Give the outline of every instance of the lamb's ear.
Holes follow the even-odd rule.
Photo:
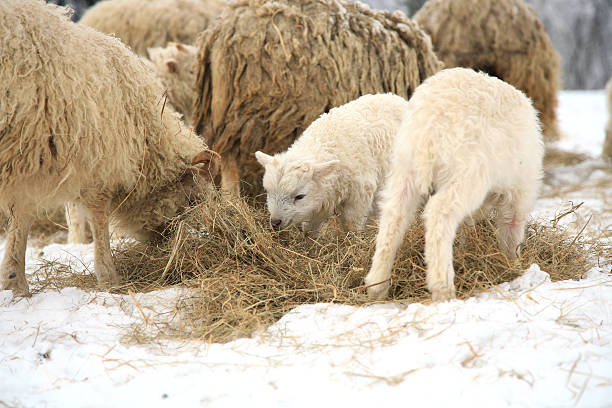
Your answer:
[[[220,183],[221,165],[221,158],[217,153],[211,150],[203,150],[194,156],[192,160],[192,166],[197,167],[197,173],[201,176],[217,185]]]
[[[326,176],[332,172],[333,170],[340,162],[339,160],[332,160],[327,162],[315,164],[313,167],[313,178],[321,178]]]
[[[255,154],[257,160],[264,168],[272,163],[274,159],[274,157],[266,154],[260,151],[256,151]]]
[[[166,61],[166,65],[170,73],[176,73],[178,70],[178,65],[176,61],[171,59]]]
[[[178,51],[185,51],[185,46],[184,48],[183,44],[179,43],[169,43],[175,46]]]

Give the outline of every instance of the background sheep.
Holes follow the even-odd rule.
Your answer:
[[[367,218],[375,209],[375,198],[381,188],[389,166],[391,146],[408,102],[401,97],[392,94],[365,95],[340,107],[334,108],[313,122],[286,152],[270,156],[258,151],[255,156],[265,169],[263,184],[266,191],[271,225],[278,230],[293,224],[302,224],[305,230],[318,230],[321,224],[336,213],[340,214],[344,225],[349,229],[360,230],[364,228]]]
[[[606,94],[608,113],[608,119],[605,130],[606,132],[606,136],[603,147],[602,156],[612,159],[612,77],[608,82],[606,86]]]
[[[542,176],[543,145],[537,113],[525,95],[501,80],[468,69],[456,68],[441,71],[424,82],[413,94],[393,148],[390,175],[383,191],[380,224],[371,270],[365,278],[369,295],[375,299],[385,299],[390,285],[391,269],[407,228],[421,202],[431,194],[424,208],[425,236],[425,256],[427,267],[427,285],[434,301],[454,298],[455,294],[452,246],[457,228],[464,218],[478,210],[483,204],[495,206],[497,212],[495,220],[500,246],[509,258],[514,258],[523,237],[526,219],[536,200]]]
[[[534,9],[522,0],[430,0],[413,17],[425,31],[430,34],[436,54],[444,63],[446,67],[468,67],[486,72],[501,79],[526,93],[532,100],[535,107],[540,113],[540,118],[546,140],[551,141],[558,140],[560,136],[556,115],[560,77],[560,59]]]
[[[96,29],[104,33],[116,36],[136,53],[141,56],[146,56],[148,47],[165,47],[168,42],[177,42],[187,44],[193,44],[200,33],[222,10],[225,6],[225,2],[221,0],[106,0],[98,3],[88,9],[79,22]]]
[[[64,8],[57,8],[32,0],[5,0],[0,3],[0,102],[3,114],[0,120],[0,206],[9,218],[8,235],[4,258],[0,267],[0,289],[12,289],[16,293],[27,293],[28,287],[24,272],[24,260],[28,231],[33,215],[40,208],[54,207],[66,201],[79,202],[87,208],[91,216],[95,243],[95,273],[101,285],[112,285],[119,281],[110,253],[108,222],[112,216],[122,228],[141,239],[157,237],[160,229],[202,191],[199,181],[201,173],[209,179],[208,168],[214,156],[197,136],[186,129],[172,109],[162,103],[162,89],[147,66],[118,40],[66,19]],[[195,167],[202,162],[206,168]]]
[[[195,75],[193,71],[193,67],[197,51],[196,47],[185,44],[171,42],[165,47],[157,47],[148,49],[149,58],[153,65],[157,74],[168,94],[168,99],[176,110],[182,113],[185,123],[190,125],[193,113],[193,102],[195,95],[193,88],[195,81]]]
[[[261,169],[252,154],[257,150],[273,153],[285,150],[306,127],[322,113],[369,93],[393,92],[407,99],[424,79],[439,70],[441,65],[433,53],[428,36],[403,14],[374,11],[359,2],[336,0],[306,0],[298,2],[289,1],[239,0],[229,4],[227,8],[199,37],[196,67],[196,96],[193,122],[197,132],[208,138],[209,145],[222,156],[222,187],[238,195],[240,176],[247,182],[241,186],[248,195],[261,192],[260,182]]]

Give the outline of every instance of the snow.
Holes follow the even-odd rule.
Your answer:
[[[162,407],[200,407],[269,406],[273,407],[403,405],[470,407],[612,407],[612,260],[604,259],[580,281],[551,282],[547,273],[534,264],[520,277],[467,300],[433,304],[388,303],[356,307],[334,304],[303,305],[292,310],[274,325],[247,338],[220,345],[191,340],[162,340],[138,345],[126,340],[134,326],[167,307],[182,289],[171,288],[145,294],[120,295],[74,288],[45,289],[28,298],[14,298],[9,291],[0,291],[0,407],[110,407],[133,406]],[[601,167],[600,154],[606,115],[602,91],[576,92],[562,92],[559,111],[566,138],[557,144],[560,149],[584,152],[593,158],[577,165],[558,168],[562,195],[555,195],[554,188],[546,188],[533,215],[546,221],[569,201],[585,201],[578,214],[565,217],[579,229],[592,214],[586,233],[599,234],[611,225],[610,203],[605,201],[611,189],[598,187],[611,177],[609,170],[587,170]],[[41,248],[28,248],[27,267],[32,287],[41,258],[73,263],[74,267],[91,272],[93,268],[93,245],[52,244]]]

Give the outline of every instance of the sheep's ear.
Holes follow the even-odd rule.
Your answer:
[[[192,160],[192,165],[197,168],[197,174],[212,182],[217,186],[221,172],[220,170],[221,166],[221,159],[219,155],[215,152],[211,150],[203,150],[194,156]]]
[[[316,178],[321,178],[326,176],[331,173],[340,161],[338,160],[332,160],[327,162],[315,164],[313,167],[313,177]]]
[[[274,157],[270,155],[268,155],[260,151],[256,151],[255,154],[257,160],[264,168],[272,163],[274,159]]]
[[[170,73],[176,73],[178,70],[178,65],[176,61],[174,60],[168,60],[167,62],[166,60],[166,65]]]
[[[175,46],[178,51],[185,51],[185,46],[184,48],[183,44],[179,43],[174,43]]]

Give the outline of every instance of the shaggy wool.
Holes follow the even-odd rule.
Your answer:
[[[261,169],[252,154],[258,150],[271,154],[285,150],[308,125],[324,112],[369,93],[393,92],[407,99],[424,79],[441,69],[441,64],[433,52],[430,39],[416,24],[400,12],[391,13],[373,10],[361,3],[341,0],[268,1],[262,0],[239,0],[232,3],[199,37],[196,67],[196,96],[193,121],[196,131],[207,139],[211,148],[222,155],[224,186],[228,178],[246,180],[240,187],[248,194],[261,193]]]
[[[469,67],[496,76],[523,91],[531,98],[535,107],[539,111],[546,142],[558,140],[560,136],[555,109],[558,103],[557,95],[560,87],[560,58],[534,9],[522,0],[430,0],[413,17],[418,23],[431,37],[435,52],[447,67]]]

